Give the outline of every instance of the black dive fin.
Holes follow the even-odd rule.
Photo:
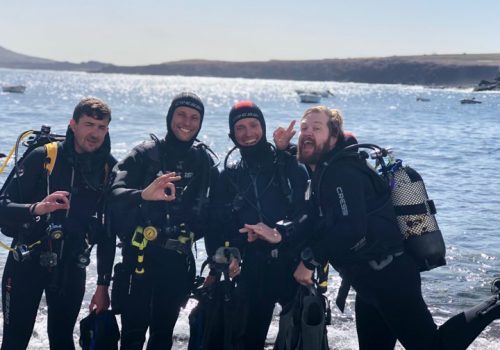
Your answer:
[[[274,346],[274,350],[329,350],[326,328],[325,305],[322,294],[319,293],[316,288],[311,286],[310,288],[300,287],[293,301],[288,305],[284,307],[280,315],[279,328],[278,335]]]
[[[310,294],[303,297],[303,307],[301,321],[302,345],[301,349],[308,350],[328,350],[328,344],[325,320],[325,309],[322,295],[318,293],[316,289],[310,286],[309,293]]]
[[[301,333],[301,323],[302,301],[303,295],[302,288],[300,288],[297,293],[293,301],[284,307],[280,314],[279,329],[277,337],[274,346],[273,350],[294,350],[299,349],[299,345]]]

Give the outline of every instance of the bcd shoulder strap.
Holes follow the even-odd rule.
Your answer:
[[[44,145],[45,150],[47,155],[44,164],[44,168],[47,172],[48,175],[52,175],[51,174],[54,168],[57,157],[58,151],[58,143],[56,142],[51,142]]]

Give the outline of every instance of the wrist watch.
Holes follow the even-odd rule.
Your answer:
[[[310,270],[313,270],[321,265],[320,263],[315,260],[314,254],[311,248],[309,247],[305,247],[301,252],[301,260],[306,268]]]

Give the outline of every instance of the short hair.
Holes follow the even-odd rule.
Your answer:
[[[331,109],[325,106],[316,106],[307,109],[303,114],[302,119],[308,115],[312,113],[321,113],[325,114],[328,118],[327,124],[329,129],[330,136],[335,137],[342,139],[344,138],[343,123],[343,118],[340,110],[335,109]]]
[[[73,115],[73,120],[78,122],[80,118],[84,115],[100,120],[107,119],[111,120],[111,110],[108,105],[101,100],[97,98],[93,97],[85,97],[78,103],[74,110]]]

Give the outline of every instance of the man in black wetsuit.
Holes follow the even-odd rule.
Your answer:
[[[128,156],[115,167],[115,178],[112,188],[112,209],[115,218],[112,223],[122,241],[123,262],[116,271],[121,271],[119,279],[124,282],[116,293],[113,285],[113,296],[120,295],[122,324],[121,349],[142,349],[148,327],[149,335],[147,349],[171,349],[173,330],[181,307],[186,303],[193,285],[196,266],[191,248],[193,243],[207,233],[207,210],[211,188],[218,175],[218,171],[204,144],[194,144],[202,124],[205,106],[196,94],[185,92],[174,97],[166,117],[167,133],[164,139],[147,141],[135,147]]]
[[[215,232],[219,233],[219,247],[225,242],[241,251],[243,263],[239,282],[246,298],[248,312],[240,317],[246,317],[246,328],[244,332],[244,348],[250,350],[263,349],[276,301],[283,305],[293,299],[298,285],[293,279],[293,272],[298,262],[299,246],[302,238],[300,232],[294,232],[289,235],[279,235],[275,228],[278,221],[282,220],[299,221],[306,211],[304,195],[307,185],[308,176],[305,168],[297,162],[296,158],[283,151],[277,151],[267,142],[265,121],[261,109],[250,101],[240,101],[233,106],[229,115],[229,135],[242,157],[235,165],[226,167],[221,174],[214,200],[214,217],[217,222]]]
[[[390,193],[388,187],[377,188],[376,174],[368,168],[365,161],[358,157],[356,152],[340,157],[326,165],[325,161],[330,160],[341,152],[345,145],[344,133],[329,109],[325,107],[315,107],[305,111],[301,121],[298,149],[298,158],[313,170],[313,195],[316,203],[318,228],[321,238],[310,244],[310,249],[303,251],[302,260],[294,274],[297,281],[303,285],[311,284],[312,271],[317,261],[327,258],[335,269],[356,289],[356,323],[360,349],[386,350],[393,349],[397,339],[407,349],[465,349],[492,320],[500,318],[500,303],[498,294],[470,310],[455,316],[438,328],[433,319],[422,296],[420,274],[413,259],[404,252],[402,239],[391,202],[383,199]]]
[[[91,309],[95,308],[99,312],[109,307],[108,289],[115,252],[115,236],[103,228],[108,174],[116,162],[110,154],[110,141],[108,133],[108,125],[111,119],[111,112],[107,105],[95,98],[84,98],[75,108],[64,142],[57,143],[57,153],[51,174],[43,166],[48,163],[46,147],[35,148],[21,163],[18,174],[7,184],[0,200],[0,216],[10,219],[3,231],[13,237],[12,249],[8,256],[2,279],[3,333],[2,350],[18,350],[27,348],[33,329],[42,294],[45,291],[48,313],[47,329],[51,349],[74,350],[73,331],[85,291],[86,267],[89,261],[91,245],[97,244],[98,285],[91,303]]]

